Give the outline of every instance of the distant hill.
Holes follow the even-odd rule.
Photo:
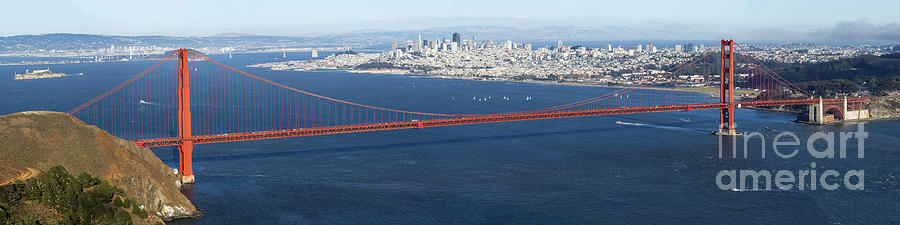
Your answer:
[[[257,36],[259,35],[241,33],[227,32],[229,33],[224,33],[208,36],[211,37],[222,37],[226,38],[243,37],[248,37]]]
[[[831,95],[843,92],[854,92],[861,86],[870,90],[874,95],[885,95],[890,92],[900,90],[900,53],[878,56],[866,55],[827,62],[807,64],[783,64],[770,62],[766,63],[770,68],[786,79],[809,91],[814,91],[824,95]]]
[[[193,48],[198,49],[209,48],[238,47],[244,49],[262,48],[268,46],[281,46],[282,44],[290,46],[316,46],[326,44],[321,39],[302,37],[267,36],[236,34],[224,34],[207,37],[184,37],[162,36],[125,36],[58,33],[54,34],[32,35],[23,35],[0,37],[0,54],[27,52],[55,51],[74,51],[106,49],[112,47],[124,47],[129,46],[144,47],[153,46],[165,48]]]
[[[623,27],[559,26],[549,26],[530,28],[522,28],[498,26],[454,26],[423,29],[397,30],[366,30],[347,32],[336,34],[327,34],[308,36],[278,36],[237,33],[225,33],[202,37],[184,37],[155,35],[139,36],[104,35],[60,33],[36,35],[21,35],[0,37],[0,54],[13,53],[50,51],[54,50],[61,51],[95,50],[119,46],[154,46],[168,48],[179,48],[183,47],[196,49],[211,48],[236,47],[242,49],[270,48],[285,45],[289,47],[346,47],[363,48],[376,46],[383,47],[391,43],[417,39],[420,33],[424,39],[430,40],[439,39],[449,39],[452,33],[460,33],[463,39],[471,39],[474,35],[477,40],[551,41],[561,40],[566,41],[640,40],[679,40],[708,39],[718,37],[715,33],[684,32],[677,30],[666,30]]]
[[[450,39],[452,33],[460,33],[463,39],[472,39],[473,35],[478,40],[503,40],[526,41],[554,41],[558,40],[569,41],[593,41],[616,40],[647,40],[649,36],[654,40],[675,40],[708,39],[717,35],[710,33],[682,32],[669,30],[648,29],[625,27],[601,27],[579,26],[548,26],[532,28],[523,28],[496,26],[457,26],[453,27],[443,27],[415,30],[389,30],[379,31],[375,30],[350,32],[333,36],[337,39],[353,40],[358,39],[368,39],[379,42],[389,42],[411,40],[416,40],[421,32],[422,39],[433,40],[437,38],[444,39]]]
[[[172,170],[146,148],[140,148],[133,143],[113,136],[94,126],[90,126],[67,114],[55,112],[31,111],[0,116],[0,157],[20,165],[46,171],[55,166],[62,165],[73,174],[85,172],[107,181],[112,185],[122,188],[128,196],[133,196],[137,203],[144,206],[151,215],[156,215],[163,219],[195,216],[199,212],[177,188],[178,176],[173,174]]]
[[[794,81],[809,81],[820,80],[843,79],[851,80],[864,79],[875,77],[881,77],[896,76],[900,75],[900,53],[895,53],[881,56],[865,55],[852,58],[847,58],[828,62],[808,64],[780,64],[766,63],[773,69],[786,79]]]

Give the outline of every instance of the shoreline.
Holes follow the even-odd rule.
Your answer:
[[[100,61],[87,61],[89,60],[81,61],[67,61],[63,60],[57,61],[32,61],[10,62],[4,62],[0,61],[0,66],[25,66],[48,65],[63,65],[78,64],[99,63],[122,62],[145,61],[158,61],[163,58],[147,58],[145,59],[138,59],[122,60]]]
[[[366,74],[389,75],[393,75],[413,77],[418,77],[432,79],[440,79],[463,80],[485,82],[509,82],[531,84],[556,85],[565,86],[590,87],[599,87],[625,89],[628,88],[650,90],[685,92],[708,94],[718,97],[718,93],[709,91],[690,89],[669,88],[654,86],[635,86],[609,85],[593,83],[586,83],[567,81],[562,82],[546,81],[537,81],[533,80],[529,81],[523,80],[506,80],[484,79],[485,80],[462,78],[464,77],[457,78],[446,75],[420,74],[418,73],[405,73],[401,71],[393,71],[385,72],[364,70],[344,69],[331,69],[327,70],[293,70],[291,71],[304,72],[333,72],[337,71],[344,72],[351,74]]]

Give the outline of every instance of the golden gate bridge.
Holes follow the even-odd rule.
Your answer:
[[[185,183],[195,182],[191,165],[193,144],[201,144],[321,135],[378,131],[531,120],[640,113],[718,109],[720,117],[720,125],[715,133],[721,135],[741,135],[735,129],[735,108],[822,104],[831,106],[847,104],[858,107],[869,98],[817,99],[783,78],[756,59],[731,40],[722,40],[719,47],[706,50],[660,74],[656,74],[637,84],[614,89],[602,95],[556,106],[517,112],[480,114],[453,114],[417,112],[371,106],[328,97],[280,84],[217,62],[197,52],[181,48],[126,81],[73,109],[67,113],[112,134],[130,140],[143,147],[177,146],[179,153],[178,172]],[[660,91],[644,88],[656,81],[674,78],[681,76],[700,76],[708,83],[719,84],[719,93],[715,99],[703,95],[659,95]],[[736,98],[736,90],[745,90],[743,98]],[[836,114],[840,114],[841,107],[829,107]]]

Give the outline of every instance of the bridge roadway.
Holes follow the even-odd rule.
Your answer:
[[[503,122],[531,120],[611,115],[657,112],[683,111],[726,108],[728,103],[710,103],[706,104],[692,104],[657,106],[609,108],[601,109],[557,111],[549,112],[487,114],[428,120],[362,124],[294,129],[234,133],[192,136],[193,143],[198,144],[230,142],[293,137],[365,132],[447,126]],[[805,99],[801,100],[783,100],[736,102],[735,108],[748,107],[757,107],[787,105],[803,105],[818,104],[819,99]],[[176,137],[166,138],[134,140],[136,144],[143,147],[177,146],[183,139]],[[843,103],[843,98],[823,99],[823,104],[832,104]],[[847,98],[848,103],[868,102],[869,98]]]

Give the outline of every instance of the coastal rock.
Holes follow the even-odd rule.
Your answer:
[[[88,125],[70,115],[57,112],[31,111],[0,116],[0,157],[27,167],[32,167],[45,171],[54,166],[62,165],[74,173],[84,171],[100,177],[121,188],[139,204],[143,205],[148,211],[163,220],[197,216],[199,212],[180,191],[176,185],[179,177],[148,149],[139,147],[132,142],[115,137],[96,127]]]
[[[900,93],[893,93],[887,96],[877,97],[872,98],[868,106],[870,116],[873,118],[888,119],[900,119]]]

